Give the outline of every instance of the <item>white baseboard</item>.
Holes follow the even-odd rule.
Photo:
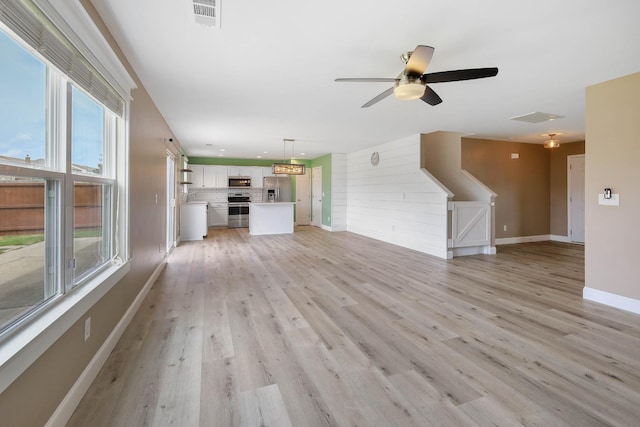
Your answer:
[[[112,331],[56,409],[45,425],[45,427],[64,427],[67,423],[86,392],[96,377],[132,319],[165,266],[166,262],[166,257],[154,271],[116,326]]]
[[[635,299],[611,293],[592,288],[586,287],[583,290],[583,299],[596,302],[616,308],[635,313],[640,315],[640,300]]]
[[[451,252],[452,257],[466,256],[480,254],[496,254],[496,248],[487,245],[485,246],[479,246],[465,247],[453,248],[448,251]]]
[[[501,238],[495,238],[495,244],[498,245],[524,243],[530,242],[545,241],[551,240],[551,235],[539,235],[535,236],[523,236],[519,237]]]
[[[550,240],[555,241],[567,243],[571,243],[568,236],[556,235],[550,235]]]

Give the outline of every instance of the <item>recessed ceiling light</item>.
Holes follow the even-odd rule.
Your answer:
[[[222,157],[225,155],[222,154],[218,154],[218,157]]]
[[[220,148],[219,151],[223,152],[226,151],[224,148]]]
[[[261,155],[259,155],[255,157],[259,158],[263,158],[262,157]]]
[[[263,151],[263,154],[268,154],[268,151]]]
[[[302,156],[306,155],[306,153],[302,152],[299,154]]]

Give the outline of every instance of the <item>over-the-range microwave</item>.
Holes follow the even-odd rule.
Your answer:
[[[228,177],[228,187],[232,188],[233,187],[251,187],[251,177],[245,176],[232,176]]]

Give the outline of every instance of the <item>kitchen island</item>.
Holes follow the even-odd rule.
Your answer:
[[[261,202],[257,203],[253,202],[250,206],[249,217],[249,231],[250,235],[258,235],[281,234],[293,233],[294,229],[294,224],[293,215],[295,202]]]

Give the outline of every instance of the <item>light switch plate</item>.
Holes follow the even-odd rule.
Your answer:
[[[604,194],[599,194],[598,197],[598,203],[599,205],[612,206],[619,206],[620,202],[620,195],[618,194],[612,194],[610,199],[606,199],[604,198]]]

